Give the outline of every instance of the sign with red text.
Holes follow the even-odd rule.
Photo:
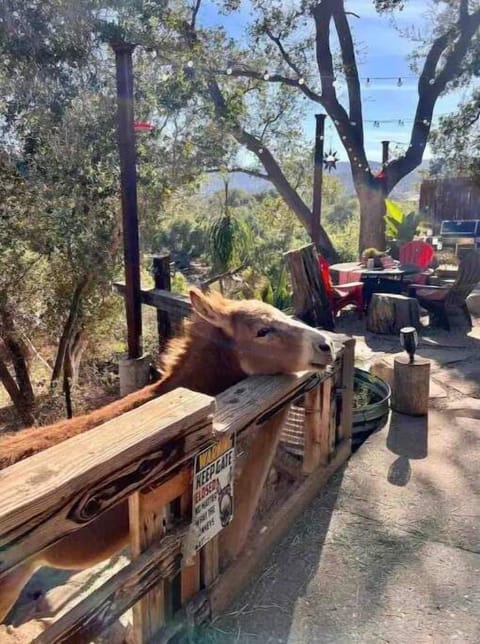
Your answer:
[[[195,457],[193,491],[193,521],[195,532],[197,536],[197,550],[201,548],[231,522],[233,515],[233,486],[235,451],[235,435],[222,439],[201,452]]]

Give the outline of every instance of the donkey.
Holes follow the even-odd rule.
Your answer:
[[[193,314],[183,339],[171,342],[164,365],[164,374],[161,380],[89,414],[42,428],[33,427],[12,435],[0,436],[0,469],[120,415],[180,386],[213,396],[234,385],[249,375],[260,374],[269,375],[307,370],[322,370],[335,360],[334,334],[319,331],[291,318],[268,304],[254,300],[233,301],[216,294],[207,296],[197,290],[191,290],[190,295]],[[78,570],[92,566],[110,557],[128,545],[129,534],[127,502],[123,502],[105,513],[96,520],[45,549],[0,579],[0,622],[4,618],[17,599],[23,587],[35,571],[43,565],[64,569]]]

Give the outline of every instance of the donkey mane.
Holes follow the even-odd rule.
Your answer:
[[[246,375],[241,369],[225,333],[220,329],[216,328],[194,315],[192,320],[186,323],[184,336],[169,343],[166,353],[160,364],[163,376],[160,380],[92,412],[68,420],[64,420],[48,426],[27,428],[14,433],[7,433],[0,436],[0,470],[63,441],[106,422],[142,405],[151,400],[180,386],[214,396],[243,379]]]

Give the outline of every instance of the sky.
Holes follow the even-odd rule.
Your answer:
[[[367,158],[371,161],[381,161],[381,140],[390,140],[392,145],[407,146],[418,97],[416,76],[409,67],[408,56],[416,45],[398,31],[413,28],[424,31],[428,24],[429,0],[410,0],[403,11],[395,14],[395,25],[388,16],[382,17],[378,15],[371,0],[346,0],[346,9],[359,15],[349,19],[356,42],[360,44],[359,73],[362,80],[362,91]],[[241,40],[244,36],[249,17],[248,2],[243,1],[241,11],[229,16],[221,16],[213,0],[205,0],[199,18],[201,23],[206,26],[222,25],[231,36]],[[434,124],[440,115],[453,111],[463,96],[463,89],[441,98],[437,103],[434,115]],[[333,124],[329,124],[327,119],[325,146],[338,151],[340,160],[346,160],[346,155],[337,136]],[[306,117],[303,127],[307,138],[313,138],[314,113],[319,111],[318,105],[312,105],[312,112]],[[340,99],[347,95],[341,86],[336,89]],[[428,145],[424,155],[425,161],[432,156]],[[389,77],[383,81],[375,77]],[[388,123],[380,122],[386,120],[392,121]],[[398,78],[402,81],[399,87]]]

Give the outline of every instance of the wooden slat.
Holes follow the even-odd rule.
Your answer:
[[[180,587],[181,599],[181,605],[184,606],[200,589],[200,555],[197,553],[193,556],[191,561],[185,561],[181,571]],[[193,490],[190,486],[182,495],[180,501],[180,511],[183,518],[191,520],[192,514],[192,494]]]
[[[181,565],[181,552],[182,542],[189,527],[184,525],[177,528],[143,553],[134,561],[108,580],[98,589],[89,595],[47,629],[35,640],[35,644],[87,644],[112,624],[126,611],[157,584],[165,579],[171,579],[179,572]]]
[[[288,407],[266,422],[254,437],[249,447],[247,459],[242,470],[239,478],[235,480],[234,494],[235,504],[233,521],[219,534],[220,554],[222,567],[226,562],[234,560],[244,547],[262,491],[275,455],[284,421],[288,412]]]
[[[295,487],[291,488],[283,501],[278,503],[269,519],[262,523],[262,534],[251,535],[250,547],[246,548],[240,557],[221,575],[212,589],[210,595],[212,614],[219,614],[229,606],[233,599],[251,580],[258,571],[259,567],[269,554],[273,546],[284,535],[315,497],[328,480],[341,465],[349,458],[351,451],[351,440],[346,440],[338,446],[334,458],[326,467],[317,469],[307,478]]]
[[[322,416],[321,412],[322,400],[321,400],[324,382],[305,395],[304,441],[304,454],[302,471],[306,474],[313,472],[319,465],[326,462],[322,448],[323,446],[321,438],[322,426]]]
[[[10,569],[19,562],[69,533],[88,523],[135,491],[148,484],[162,473],[166,473],[194,454],[184,450],[190,432],[198,430],[205,439],[205,431],[210,432],[211,415],[216,402],[210,397],[179,388],[103,425],[68,440],[12,466],[0,472],[0,574]],[[192,448],[196,449],[195,441],[191,441]]]
[[[201,586],[208,588],[213,584],[217,578],[219,573],[219,537],[217,536],[212,539],[200,550],[200,555]]]
[[[166,290],[158,289],[141,289],[141,303],[152,306],[175,317],[188,317],[191,313],[191,304],[188,297],[172,293]],[[113,284],[114,289],[121,295],[125,295],[125,284],[118,282]]]

